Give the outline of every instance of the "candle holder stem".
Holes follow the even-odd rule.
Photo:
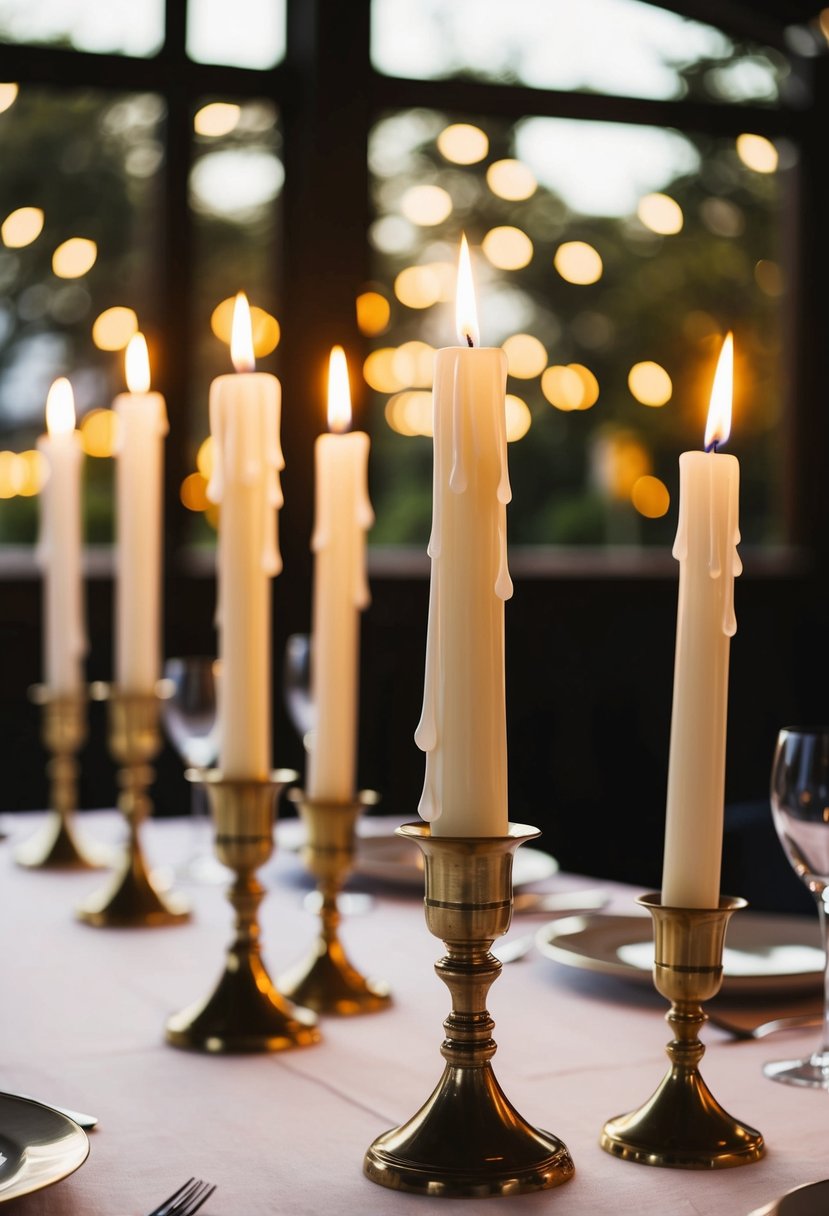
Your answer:
[[[204,784],[210,799],[216,830],[216,855],[235,875],[227,895],[235,914],[234,938],[228,950],[225,968],[212,995],[168,1019],[165,1036],[169,1044],[213,1054],[274,1051],[316,1043],[320,1037],[314,1014],[287,1001],[275,987],[262,961],[258,910],[265,893],[255,873],[270,857],[273,850],[274,803],[285,782],[296,779],[296,774],[283,769],[264,781],[225,778],[218,770],[190,771],[187,779]]]
[[[51,754],[46,769],[50,787],[48,816],[42,828],[16,849],[14,856],[17,863],[28,868],[61,869],[99,868],[104,860],[92,851],[80,845],[76,839],[72,821],[77,805],[77,786],[79,767],[76,756],[86,740],[87,730],[87,706],[85,692],[55,693],[43,685],[33,685],[29,691],[30,700],[41,707],[42,715],[41,735],[44,747]]]
[[[280,989],[295,1002],[321,1013],[348,1015],[378,1011],[387,1008],[390,1002],[389,988],[385,982],[365,978],[349,961],[339,937],[340,914],[337,900],[344,881],[353,864],[356,825],[363,807],[377,802],[377,795],[370,791],[362,792],[354,802],[335,803],[306,798],[302,791],[291,791],[289,795],[297,804],[308,835],[302,851],[304,863],[317,880],[321,900],[319,936],[309,956],[280,979]]]
[[[140,842],[140,827],[153,808],[148,791],[155,773],[149,762],[162,745],[158,723],[159,699],[155,692],[143,694],[123,692],[113,686],[95,685],[92,694],[97,699],[107,701],[109,748],[119,768],[118,781],[120,789],[118,804],[127,821],[128,835],[124,857],[110,884],[96,895],[89,898],[77,911],[78,918],[85,923],[98,927],[147,927],[181,923],[189,919],[190,914],[184,901],[177,895],[162,895],[156,888],[147,869]]]
[[[734,911],[747,905],[740,898],[722,897],[718,909],[692,909],[663,907],[658,894],[648,894],[637,901],[650,910],[655,928],[654,982],[658,991],[672,1003],[666,1018],[674,1035],[666,1049],[671,1065],[653,1096],[638,1110],[607,1121],[600,1140],[601,1147],[613,1155],[629,1161],[660,1166],[691,1169],[726,1168],[754,1162],[763,1156],[765,1149],[762,1133],[737,1121],[719,1105],[700,1074],[698,1066],[705,1050],[697,1035],[706,1018],[701,1003],[718,993],[722,980],[722,954],[727,923]]]
[[[446,1036],[440,1050],[447,1064],[438,1085],[423,1107],[407,1123],[380,1136],[368,1149],[363,1170],[372,1181],[394,1189],[433,1196],[479,1198],[540,1190],[564,1184],[575,1171],[566,1146],[555,1136],[531,1126],[512,1106],[495,1078],[490,1062],[497,1046],[491,1036],[494,1025],[485,1005],[488,991],[502,967],[489,951],[494,939],[508,931],[512,908],[512,859],[517,846],[539,834],[527,825],[510,824],[508,836],[471,838],[432,837],[427,824],[407,824],[397,833],[419,844],[425,856],[427,925],[432,933],[444,941],[447,953],[434,968],[451,992],[452,1010],[444,1023]]]

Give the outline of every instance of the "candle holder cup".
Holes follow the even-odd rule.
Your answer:
[[[39,683],[29,689],[29,699],[42,709],[42,743],[50,755],[46,770],[50,786],[50,810],[42,828],[19,846],[14,855],[16,863],[28,868],[69,869],[98,868],[106,863],[103,857],[76,840],[72,821],[77,805],[77,785],[79,766],[76,757],[85,742],[87,734],[87,701],[85,691],[81,689],[73,693],[56,693]]]
[[[301,853],[307,868],[316,879],[321,900],[319,936],[309,957],[280,979],[280,988],[292,1000],[319,1013],[346,1015],[374,1012],[387,1008],[391,999],[388,985],[383,981],[365,978],[347,958],[338,933],[340,918],[337,901],[343,883],[353,864],[356,825],[364,806],[377,804],[378,796],[372,791],[363,791],[352,802],[330,802],[308,798],[301,790],[291,790],[288,795],[297,805],[308,834]]]
[[[758,1161],[766,1151],[761,1133],[737,1121],[718,1104],[699,1073],[698,1066],[705,1049],[697,1035],[706,1018],[701,1004],[718,993],[722,980],[722,957],[726,926],[733,912],[746,906],[746,901],[735,897],[721,897],[718,909],[665,907],[658,894],[647,894],[638,900],[653,916],[655,944],[654,985],[672,1004],[666,1018],[674,1034],[666,1049],[671,1065],[653,1096],[637,1111],[608,1120],[599,1142],[606,1151],[625,1160],[657,1166],[691,1169],[727,1168]]]
[[[446,1037],[440,1050],[447,1064],[438,1085],[421,1110],[405,1124],[378,1137],[368,1149],[363,1170],[372,1181],[394,1189],[432,1196],[481,1198],[547,1189],[565,1183],[575,1172],[567,1147],[556,1137],[527,1123],[509,1102],[495,1078],[490,1061],[497,1048],[491,1036],[494,1024],[486,1008],[486,995],[502,966],[489,951],[494,940],[508,931],[512,909],[512,857],[520,844],[539,835],[535,828],[510,823],[507,836],[470,838],[433,837],[427,824],[414,823],[398,828],[398,834],[417,843],[425,854],[425,907],[428,930],[445,942],[447,953],[434,967],[451,992],[453,1009],[444,1023]]]
[[[165,1038],[170,1045],[214,1054],[277,1051],[316,1043],[320,1037],[314,1014],[287,1001],[275,987],[262,961],[258,909],[265,892],[255,873],[273,854],[274,804],[284,784],[297,778],[297,773],[280,769],[264,780],[226,778],[219,770],[188,771],[187,778],[204,786],[210,800],[216,830],[215,847],[219,860],[235,874],[228,896],[235,913],[235,937],[227,953],[226,966],[212,995],[168,1019]]]
[[[181,923],[189,919],[189,911],[181,897],[170,894],[162,895],[155,887],[146,866],[140,840],[140,826],[153,809],[148,790],[155,774],[149,763],[157,754],[161,745],[159,725],[159,697],[156,692],[142,693],[125,692],[112,685],[97,684],[92,687],[93,699],[107,701],[108,719],[108,737],[110,752],[119,767],[118,782],[120,789],[118,804],[128,823],[128,838],[124,857],[111,882],[105,889],[87,900],[77,911],[78,918],[85,923],[98,927],[149,927]]]

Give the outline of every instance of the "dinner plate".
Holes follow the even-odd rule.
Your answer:
[[[423,887],[424,860],[420,848],[413,842],[392,834],[362,835],[357,840],[353,873],[362,877],[395,885]],[[558,870],[558,862],[546,852],[524,846],[517,851],[514,858],[513,885],[517,887],[546,879]]]
[[[746,912],[737,914],[729,924],[723,958],[724,975],[723,989],[732,993],[761,994],[765,992],[810,990],[822,984],[824,955],[818,943],[817,925],[809,918]],[[536,941],[541,953],[559,963],[642,983],[652,983],[653,947],[651,917],[595,914],[555,921],[538,930]]]
[[[829,1208],[829,1180],[822,1180],[796,1188],[772,1203],[753,1211],[749,1216],[825,1216]]]
[[[68,1117],[38,1102],[0,1092],[0,1202],[11,1200],[50,1185],[68,1176],[83,1164],[89,1152],[89,1141],[84,1131]]]

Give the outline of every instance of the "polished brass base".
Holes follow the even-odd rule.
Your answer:
[[[706,1018],[700,1002],[714,997],[722,982],[722,953],[727,922],[734,911],[746,905],[743,899],[723,897],[718,909],[689,909],[662,907],[658,893],[641,897],[639,901],[653,914],[655,932],[654,983],[660,993],[672,1002],[667,1018],[675,1036],[666,1048],[671,1066],[654,1094],[639,1110],[608,1120],[599,1139],[602,1148],[621,1159],[658,1166],[691,1169],[727,1168],[754,1162],[762,1157],[766,1148],[761,1133],[735,1120],[716,1101],[699,1073],[698,1066],[705,1049],[697,1035]]]
[[[72,694],[54,693],[44,685],[33,685],[29,691],[30,699],[42,708],[42,741],[51,757],[46,766],[50,784],[50,809],[46,821],[38,831],[15,850],[14,857],[16,863],[27,868],[62,869],[82,869],[99,868],[107,863],[105,854],[79,844],[75,837],[72,820],[77,806],[78,763],[75,757],[86,740],[86,693],[81,690]]]
[[[182,923],[188,920],[190,915],[185,901],[179,897],[161,893],[154,884],[145,864],[139,834],[141,824],[151,811],[153,805],[147,792],[155,774],[149,763],[159,751],[161,740],[158,724],[159,700],[155,693],[127,693],[111,685],[93,685],[93,697],[107,701],[109,746],[113,757],[119,766],[118,780],[120,788],[118,805],[127,820],[129,831],[124,857],[112,881],[78,908],[76,917],[84,923],[97,927],[152,927]]]
[[[273,850],[274,802],[286,781],[295,780],[297,774],[283,770],[262,781],[225,778],[218,770],[187,773],[188,779],[205,784],[210,800],[216,828],[216,855],[235,875],[228,897],[236,913],[235,938],[228,951],[225,968],[212,995],[168,1019],[165,1038],[172,1046],[216,1054],[276,1051],[312,1044],[320,1040],[315,1014],[286,1000],[274,986],[262,961],[258,909],[265,892],[254,872],[269,859]]]
[[[388,1007],[391,1000],[389,986],[385,982],[366,978],[349,961],[338,935],[340,919],[337,898],[343,882],[353,863],[355,830],[362,807],[377,802],[377,795],[370,791],[362,792],[353,803],[329,803],[306,798],[302,791],[292,790],[289,795],[297,804],[306,828],[306,840],[302,851],[303,859],[309,871],[316,877],[322,901],[320,913],[320,934],[309,956],[280,979],[280,989],[294,1001],[317,1012],[344,1016],[378,1011]]]
[[[398,832],[419,844],[425,856],[427,925],[432,933],[444,941],[448,953],[436,965],[436,972],[450,989],[453,1007],[444,1025],[447,1034],[440,1050],[447,1064],[435,1091],[417,1114],[405,1124],[382,1135],[368,1148],[363,1169],[370,1180],[393,1189],[438,1197],[483,1197],[536,1191],[560,1185],[572,1178],[575,1168],[566,1146],[554,1135],[531,1126],[514,1109],[499,1086],[489,1062],[497,1049],[491,1036],[494,1024],[486,1008],[486,995],[502,966],[489,951],[494,940],[508,931],[512,909],[512,859],[518,845],[539,835],[535,828],[511,823],[506,837],[474,838],[432,837],[427,824],[407,824]]]

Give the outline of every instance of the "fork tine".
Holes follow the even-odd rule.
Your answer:
[[[216,1186],[206,1183],[201,1183],[202,1190],[198,1194],[194,1194],[191,1202],[175,1216],[193,1216],[197,1212],[216,1190]]]
[[[168,1216],[173,1206],[191,1186],[195,1180],[193,1176],[171,1195],[149,1213],[149,1216]]]

